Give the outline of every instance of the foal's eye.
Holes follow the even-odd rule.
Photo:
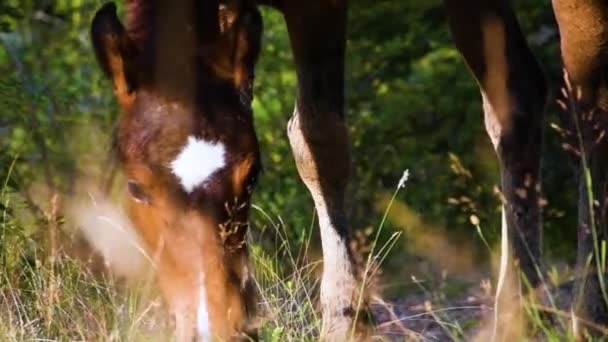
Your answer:
[[[134,200],[139,203],[146,204],[150,204],[151,200],[149,196],[144,192],[142,188],[139,184],[132,180],[128,180],[127,187],[129,192],[133,199]]]

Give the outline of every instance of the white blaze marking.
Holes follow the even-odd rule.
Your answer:
[[[225,147],[221,142],[213,143],[203,140],[198,139],[193,136],[189,136],[187,142],[182,150],[170,165],[172,171],[180,180],[183,187],[187,192],[191,192],[198,186],[204,183],[212,174],[225,165]]]
[[[199,291],[199,302],[197,312],[197,330],[198,336],[201,341],[211,341],[211,333],[209,315],[207,305],[206,293],[204,284],[202,284]]]

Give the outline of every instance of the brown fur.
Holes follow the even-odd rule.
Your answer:
[[[505,219],[503,229],[507,230],[512,259],[509,263],[508,274],[520,269],[532,286],[540,285],[542,274],[536,270],[541,264],[541,185],[540,164],[542,148],[543,113],[547,87],[542,71],[532,54],[509,2],[500,0],[444,0],[454,41],[479,84],[483,97],[486,127],[500,160]],[[608,87],[604,79],[606,64],[604,60],[608,38],[608,8],[604,2],[592,0],[554,0],[553,5],[559,27],[564,66],[570,76],[572,87],[569,91],[570,113],[566,113],[571,132],[577,132],[572,118],[579,120],[584,143],[582,148],[578,142],[568,142],[578,147],[590,162],[594,192],[599,203],[605,203],[608,165],[606,142],[595,143],[606,128],[606,101],[602,97]],[[577,267],[581,275],[575,293],[580,294],[573,312],[584,320],[605,323],[608,319],[608,309],[600,293],[597,277],[584,271],[589,260],[593,268],[597,266],[595,258],[588,259],[592,250],[591,236],[588,232],[589,211],[584,180],[579,175],[579,242]],[[599,239],[606,239],[606,212],[597,211],[596,220]],[[584,118],[589,112],[595,112],[593,121]],[[581,335],[583,330],[575,325],[575,333]]]
[[[202,280],[207,293],[206,300],[213,336],[222,339],[237,337],[247,328],[248,318],[254,311],[245,239],[249,199],[260,168],[259,149],[253,126],[250,99],[254,64],[258,54],[261,31],[260,15],[255,8],[242,8],[231,14],[231,22],[225,22],[221,33],[216,13],[217,33],[209,32],[209,12],[201,11],[211,2],[133,0],[127,4],[128,20],[126,29],[120,24],[113,5],[106,5],[98,13],[93,21],[91,33],[98,60],[114,84],[115,93],[123,111],[116,132],[116,149],[124,171],[129,180],[127,204],[129,215],[157,266],[159,283],[169,307],[175,313],[179,340],[190,340],[194,336],[199,290]],[[189,136],[222,143],[226,149],[225,167],[215,173],[208,183],[187,193],[168,167],[182,149]]]

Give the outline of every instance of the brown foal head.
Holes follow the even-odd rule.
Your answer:
[[[127,3],[128,22],[125,28],[119,21],[114,4],[108,3],[98,11],[92,23],[91,34],[98,61],[113,83],[115,94],[122,110],[115,137],[115,146],[127,178],[127,199],[129,214],[157,267],[159,283],[170,309],[175,313],[179,340],[230,338],[246,330],[246,320],[253,310],[251,303],[252,291],[248,270],[245,239],[250,196],[260,168],[258,144],[254,130],[250,104],[253,69],[259,50],[261,30],[261,18],[256,8],[242,0],[232,6],[220,8],[217,1],[171,0],[134,0]]]

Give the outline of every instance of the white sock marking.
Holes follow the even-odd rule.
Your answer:
[[[199,291],[199,302],[197,312],[197,330],[198,336],[201,341],[211,341],[211,335],[210,322],[208,310],[207,305],[206,293],[204,284],[201,284]]]
[[[193,136],[189,136],[187,142],[182,150],[170,164],[171,171],[179,178],[183,188],[188,192],[192,192],[195,188],[208,180],[211,175],[225,165],[225,146],[220,142],[212,143],[204,140],[200,140]]]

